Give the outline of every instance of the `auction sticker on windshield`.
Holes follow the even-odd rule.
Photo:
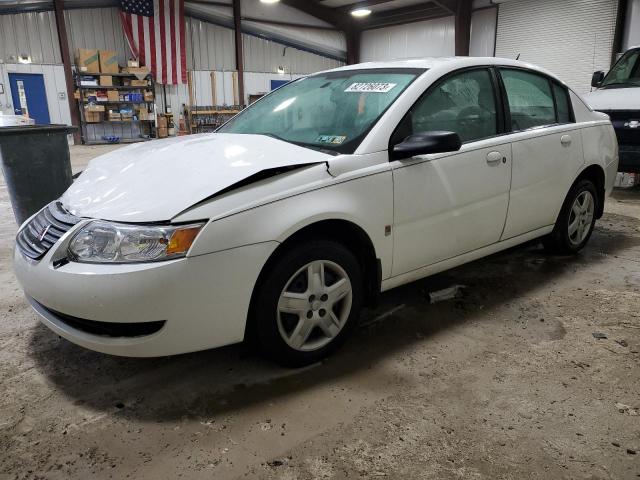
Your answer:
[[[384,93],[386,93],[393,89],[397,85],[396,83],[378,82],[373,82],[369,83],[353,83],[344,91],[347,92]]]
[[[316,139],[316,143],[325,143],[338,145],[343,143],[345,141],[346,137],[347,136],[329,135],[321,135]]]

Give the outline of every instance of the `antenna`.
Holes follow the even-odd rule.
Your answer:
[[[520,56],[520,53],[518,53],[515,60],[519,60]]]

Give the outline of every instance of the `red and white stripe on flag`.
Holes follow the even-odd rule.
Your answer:
[[[187,83],[184,8],[184,0],[121,0],[120,16],[127,41],[132,52],[142,65],[149,67],[156,82],[169,85]]]

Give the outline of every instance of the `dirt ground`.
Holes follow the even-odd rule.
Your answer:
[[[67,342],[43,327],[26,303],[12,272],[11,258],[15,228],[5,185],[0,185],[0,388],[0,479],[45,478],[49,479],[124,478],[139,479],[211,478],[308,479],[379,478],[404,479],[640,479],[640,189],[616,191],[587,248],[577,257],[547,256],[536,243],[519,247],[384,294],[378,308],[363,313],[362,326],[344,348],[326,362],[301,370],[285,370],[268,363],[241,346],[159,359],[126,359],[90,352]],[[427,294],[432,290],[458,284],[465,286],[462,298],[430,305]],[[104,149],[73,147],[74,167],[79,170],[87,159]]]

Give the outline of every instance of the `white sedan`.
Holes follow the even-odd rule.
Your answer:
[[[95,159],[63,196],[29,219],[18,231],[15,254],[15,271],[28,299],[47,327],[66,339],[92,350],[124,356],[162,356],[217,347],[253,338],[266,355],[286,365],[302,365],[322,359],[342,343],[356,324],[362,306],[375,300],[378,293],[539,237],[554,251],[573,253],[585,246],[614,182],[618,161],[617,139],[607,116],[590,110],[578,95],[550,73],[523,62],[491,58],[422,59],[354,65],[312,75],[279,88],[232,119],[217,132],[132,145]]]

